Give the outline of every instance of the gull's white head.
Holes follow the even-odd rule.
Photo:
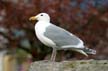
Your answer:
[[[44,21],[48,21],[49,23],[50,19],[50,18],[48,14],[46,13],[40,13],[37,15],[29,18],[29,20],[33,20]]]

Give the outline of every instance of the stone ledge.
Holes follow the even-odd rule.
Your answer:
[[[31,64],[30,69],[29,67],[29,71],[108,71],[108,60],[72,60],[74,61],[69,61],[57,62],[43,61],[37,61]]]

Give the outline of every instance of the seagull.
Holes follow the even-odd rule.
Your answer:
[[[92,49],[90,49],[85,46],[84,47],[84,42],[79,38],[73,34],[62,28],[55,25],[50,22],[50,16],[46,13],[39,13],[38,15],[30,17],[29,19],[30,21],[33,20],[37,20],[37,23],[35,25],[35,32],[38,39],[45,45],[49,47],[52,47],[53,49],[51,57],[51,61],[55,61],[56,55],[57,50],[69,49],[80,53],[86,56],[88,56],[88,54],[96,54],[96,51]]]

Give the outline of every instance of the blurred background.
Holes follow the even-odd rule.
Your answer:
[[[97,54],[95,55],[89,55],[89,57],[86,57],[78,53],[72,51],[66,50],[59,50],[56,59],[56,61],[69,60],[82,60],[86,59],[86,60],[90,59],[101,60],[107,60],[108,58],[108,0],[0,0],[0,71],[27,71],[27,69],[29,66],[31,62],[41,60],[45,60],[45,59],[49,60],[52,50],[52,48],[50,48],[44,45],[39,41],[35,35],[34,29],[34,25],[36,22],[37,21],[32,21],[32,22],[28,20],[30,17],[36,15],[41,12],[45,12],[49,14],[51,18],[51,22],[60,27],[64,28],[73,33],[79,37],[85,42],[85,46],[86,46],[97,51]]]

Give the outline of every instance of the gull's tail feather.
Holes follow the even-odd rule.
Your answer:
[[[89,56],[86,54],[96,54],[96,50],[94,50],[86,47],[82,49],[72,49],[72,50],[80,53],[86,56]]]
[[[94,50],[86,47],[82,50],[88,54],[96,54],[96,50]]]

